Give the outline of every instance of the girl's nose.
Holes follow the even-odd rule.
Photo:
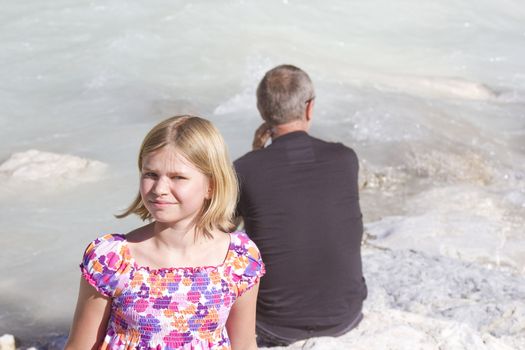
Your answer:
[[[169,193],[169,184],[167,180],[163,177],[160,177],[156,182],[153,188],[153,192],[157,195],[164,195]]]

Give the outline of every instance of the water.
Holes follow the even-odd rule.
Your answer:
[[[0,162],[30,149],[98,161],[106,165],[103,171],[86,174],[74,170],[76,163],[58,162],[64,169],[49,171],[49,164],[35,164],[39,179],[28,180],[1,171],[0,227],[0,334],[9,332],[30,340],[68,328],[76,299],[79,260],[87,242],[104,232],[125,232],[139,223],[135,218],[117,220],[112,216],[128,205],[137,190],[136,155],[145,132],[159,120],[178,113],[194,113],[210,118],[225,135],[233,159],[248,151],[253,131],[260,122],[255,106],[254,88],[266,70],[280,63],[294,63],[309,72],[316,87],[316,104],[312,134],[354,147],[361,159],[362,203],[369,244],[395,249],[411,249],[520,274],[525,273],[525,95],[525,9],[520,0],[488,1],[330,1],[189,1],[50,1],[21,0],[3,3],[0,15],[0,146]]]

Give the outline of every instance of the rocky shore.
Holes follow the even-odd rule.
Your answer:
[[[60,335],[47,337],[40,341],[38,341],[33,344],[24,344],[24,341],[17,339],[14,335],[10,334],[5,334],[2,336],[0,336],[0,350],[63,350],[67,339],[67,335]]]
[[[497,269],[441,256],[406,250],[394,250],[366,245],[362,253],[369,292],[364,308],[364,319],[356,329],[338,338],[314,338],[295,343],[284,349],[314,349],[318,350],[353,349],[403,350],[408,349],[434,350],[438,349],[453,350],[498,350],[525,349],[525,276],[512,270]],[[3,335],[0,350],[63,350],[67,335],[48,336],[40,343],[27,344],[23,341],[15,345],[13,336]]]

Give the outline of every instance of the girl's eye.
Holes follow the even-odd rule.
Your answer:
[[[178,176],[178,175],[176,176],[172,176],[171,179],[174,180],[183,180],[187,178],[183,176]]]
[[[143,176],[145,178],[155,178],[158,176],[155,173],[151,172],[146,172],[148,173],[144,173]]]

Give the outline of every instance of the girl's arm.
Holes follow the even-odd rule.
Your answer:
[[[260,285],[257,283],[237,299],[231,309],[226,325],[231,344],[233,350],[256,350],[257,348],[255,333],[256,309],[257,294]]]
[[[78,299],[73,321],[68,340],[66,345],[65,350],[74,350],[97,349],[104,339],[111,308],[111,300],[100,293],[83,278],[81,278]]]

